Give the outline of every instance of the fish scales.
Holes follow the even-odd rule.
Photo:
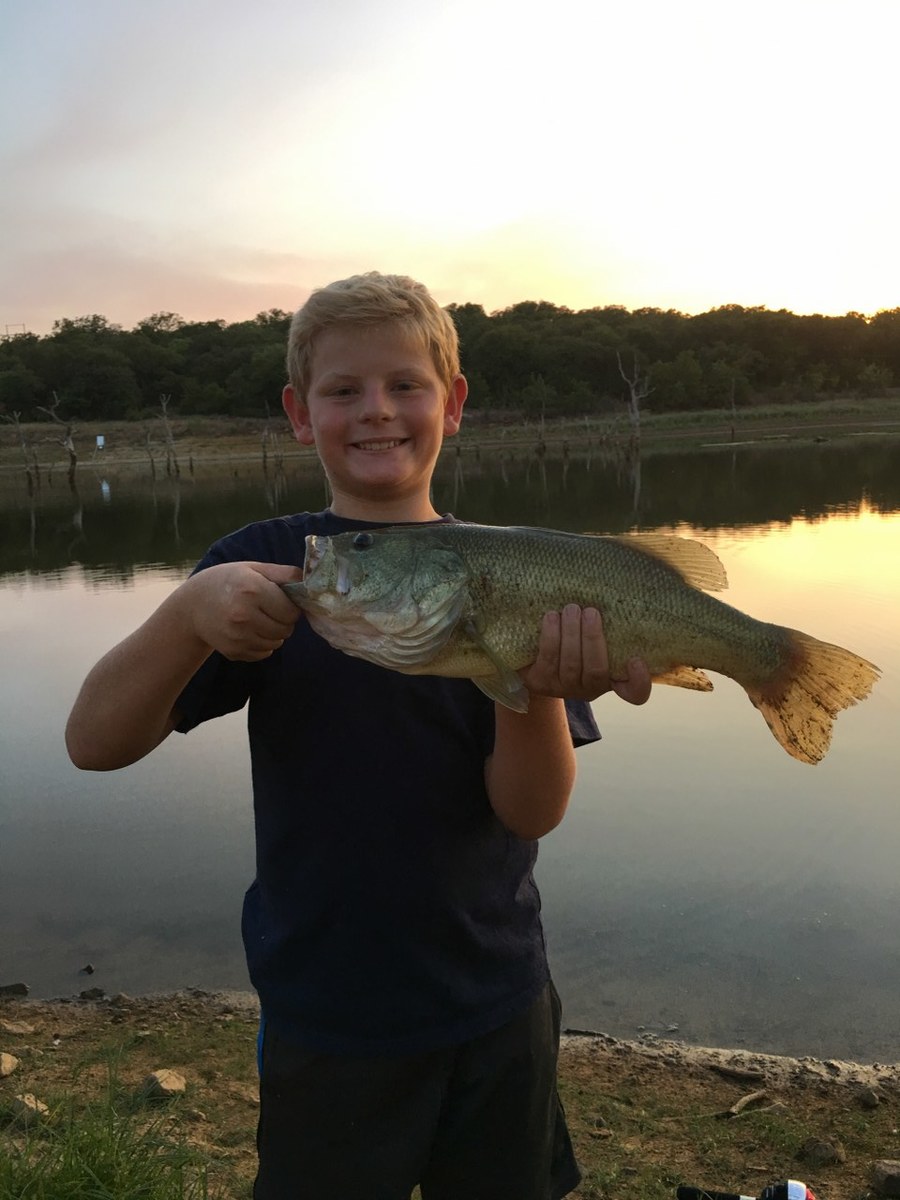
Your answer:
[[[494,699],[520,711],[527,710],[528,693],[516,672],[535,659],[543,614],[572,603],[602,612],[612,675],[623,675],[629,658],[642,657],[656,681],[704,691],[712,690],[706,670],[736,679],[761,712],[784,750],[801,761],[815,763],[827,752],[836,713],[867,696],[879,670],[860,656],[795,630],[756,620],[707,593],[727,587],[724,570],[714,552],[697,541],[655,534],[583,535],[540,529],[441,523],[344,533],[331,538],[308,537],[304,582],[285,586],[315,629],[339,650],[405,673],[468,677]]]
[[[631,547],[615,538],[562,535],[529,529],[511,540],[504,530],[450,527],[447,542],[458,545],[469,569],[472,604],[480,630],[514,670],[533,662],[543,613],[572,603],[601,610],[613,674],[621,673],[630,657],[641,656],[654,674],[704,658],[706,668],[723,672],[728,660],[743,650],[763,655],[772,667],[779,656],[777,627],[764,625],[693,588],[688,589],[676,568],[641,547],[638,538]],[[466,634],[461,630],[431,667],[467,676],[469,670],[452,671],[456,656],[465,651]],[[484,674],[490,672],[489,662],[480,651]],[[514,592],[514,606],[504,600]]]

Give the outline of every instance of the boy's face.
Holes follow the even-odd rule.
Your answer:
[[[363,518],[413,521],[430,519],[436,515],[430,501],[430,479],[444,438],[458,431],[467,388],[461,375],[446,389],[427,350],[397,324],[366,328],[335,328],[322,333],[315,344],[308,395],[300,399],[290,385],[284,389],[283,404],[299,443],[315,446],[329,479],[333,495],[331,507],[336,514]]]

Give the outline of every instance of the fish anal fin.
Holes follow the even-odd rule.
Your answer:
[[[694,587],[708,591],[718,591],[726,589],[728,584],[725,568],[713,550],[705,544],[693,539],[650,532],[632,532],[613,536],[609,539],[662,561],[678,572],[685,582]]]
[[[703,671],[689,666],[675,666],[663,672],[653,674],[652,679],[654,684],[664,684],[696,691],[707,692],[713,691],[713,683]]]
[[[473,677],[472,682],[491,699],[519,713],[527,713],[529,705],[529,692],[516,673],[511,670],[503,673]]]

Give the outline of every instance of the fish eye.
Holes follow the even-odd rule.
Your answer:
[[[353,539],[353,544],[355,548],[364,549],[372,545],[374,540],[372,533],[364,531],[357,534]]]

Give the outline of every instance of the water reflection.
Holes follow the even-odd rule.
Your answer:
[[[874,514],[864,503],[859,512],[770,526],[702,531],[729,567],[729,599],[747,611],[847,644],[879,663],[885,673],[869,701],[839,717],[831,752],[817,768],[806,768],[783,756],[737,686],[718,677],[712,697],[656,689],[650,715],[598,702],[606,744],[583,753],[578,791],[567,819],[542,850],[541,876],[556,968],[567,983],[567,1011],[571,1023],[633,1032],[639,1024],[659,1033],[674,1024],[689,1041],[803,1053],[896,1060],[900,1054],[895,1025],[896,994],[900,981],[900,943],[896,922],[900,891],[897,873],[896,722],[900,701],[900,514]]]
[[[629,457],[600,447],[581,455],[560,452],[537,455],[533,448],[479,451],[447,449],[434,480],[436,504],[463,517],[501,524],[547,525],[576,530],[619,530],[681,523],[698,528],[767,524],[855,509],[863,499],[878,512],[900,509],[900,438],[878,443],[861,438],[853,442],[711,450],[643,455],[638,487]],[[194,562],[221,532],[278,512],[322,509],[329,501],[325,481],[317,463],[269,455],[267,460],[159,479],[148,470],[80,474],[74,494],[61,478],[30,496],[21,473],[0,476],[0,572],[56,570],[78,561],[88,570],[117,564],[124,573],[138,564]],[[103,501],[103,482],[109,487],[109,502]]]
[[[676,1024],[688,1040],[787,1052],[897,1059],[894,1004],[900,981],[896,848],[896,717],[900,703],[900,441],[645,456],[638,490],[629,463],[590,446],[585,453],[449,453],[436,479],[436,503],[469,519],[598,530],[662,526],[700,535],[720,553],[730,573],[729,600],[750,612],[843,643],[879,663],[885,673],[870,701],[840,716],[830,756],[817,768],[802,767],[783,753],[737,687],[719,679],[712,697],[659,688],[646,710],[598,701],[604,741],[580,754],[579,784],[566,822],[542,844],[539,872],[553,963],[570,1024],[632,1037],[640,1024],[659,1033]],[[216,473],[82,472],[76,496],[61,479],[29,496],[21,478],[5,481],[0,522],[0,843],[0,983],[24,978],[39,996],[79,991],[78,967],[91,960],[108,992],[247,985],[238,933],[241,895],[252,874],[248,769],[241,714],[167,743],[147,761],[109,777],[79,774],[65,760],[60,731],[76,689],[91,661],[148,615],[214,537],[272,512],[321,507],[327,500],[321,473],[271,452],[267,464],[236,464]]]

